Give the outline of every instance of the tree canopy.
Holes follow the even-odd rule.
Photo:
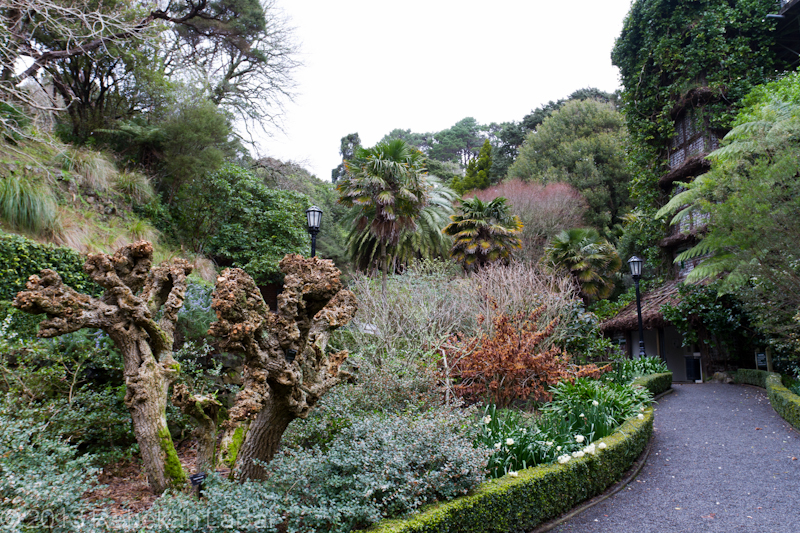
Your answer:
[[[517,159],[509,169],[508,178],[544,183],[563,182],[572,185],[583,194],[590,208],[586,215],[586,223],[602,231],[606,231],[620,221],[628,206],[628,185],[631,178],[626,166],[624,148],[626,134],[622,116],[609,104],[594,100],[574,100],[566,103],[542,122],[534,132],[529,133]]]

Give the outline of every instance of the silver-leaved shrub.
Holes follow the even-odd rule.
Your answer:
[[[93,458],[87,454],[76,459],[74,447],[58,439],[44,434],[42,425],[23,420],[16,420],[0,413],[0,530],[7,531],[70,533],[80,530],[89,507],[80,497],[92,489],[97,470],[88,467]]]
[[[240,484],[214,478],[209,480],[200,501],[183,494],[162,497],[144,519],[143,524],[155,531],[208,531],[225,530],[299,533],[322,532],[343,532],[365,527],[385,517],[396,516],[418,508],[427,503],[446,500],[465,494],[484,479],[488,451],[472,447],[473,411],[442,408],[419,414],[369,416],[356,421],[341,431],[324,452],[318,448],[284,451],[269,464],[270,476],[266,481]]]

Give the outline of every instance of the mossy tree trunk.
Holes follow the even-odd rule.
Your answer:
[[[178,311],[184,302],[186,279],[192,267],[181,258],[152,269],[152,245],[144,240],[121,248],[112,256],[105,254],[90,254],[83,268],[95,282],[106,290],[100,299],[79,293],[64,284],[58,274],[51,270],[43,270],[40,276],[30,276],[26,290],[17,294],[13,306],[30,313],[48,315],[40,324],[39,337],[53,337],[86,328],[98,328],[107,333],[123,356],[126,390],[125,403],[132,417],[133,427],[151,489],[159,494],[171,486],[179,486],[185,482],[185,475],[176,454],[166,421],[166,405],[169,387],[179,373],[179,366],[172,356],[173,334]],[[157,322],[154,318],[160,311],[162,316]]]
[[[278,296],[278,313],[270,312],[252,278],[240,269],[227,269],[217,280],[212,302],[218,319],[211,327],[209,332],[220,339],[220,348],[245,355],[244,383],[226,422],[223,444],[227,449],[229,463],[234,460],[234,470],[239,480],[263,479],[265,472],[253,459],[267,463],[273,458],[284,432],[292,420],[306,417],[324,393],[348,376],[340,367],[347,357],[347,352],[325,353],[331,331],[348,323],[357,310],[354,293],[343,289],[339,278],[340,274],[331,261],[290,254],[281,261],[280,266],[285,275],[283,292]]]

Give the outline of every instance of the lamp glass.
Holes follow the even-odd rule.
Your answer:
[[[642,272],[643,260],[636,256],[632,256],[628,261],[630,269],[631,275],[634,277],[640,277]]]
[[[322,210],[316,206],[312,206],[306,210],[307,220],[308,227],[309,231],[315,230],[319,230],[321,220]]]

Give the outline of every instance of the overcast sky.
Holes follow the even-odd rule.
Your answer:
[[[358,132],[364,146],[372,146],[394,128],[423,132],[442,130],[471,115],[481,123],[516,121],[540,105],[563,97],[580,88],[593,87],[610,92],[619,88],[618,70],[611,65],[610,53],[632,1],[628,0],[573,0],[569,2],[526,0],[405,0],[397,3],[380,0],[276,0],[278,6],[288,17],[301,50],[299,59],[305,64],[295,74],[298,96],[286,105],[283,130],[259,141],[259,155],[300,163],[322,180],[330,180],[330,170],[340,163],[339,140],[348,133]]]

